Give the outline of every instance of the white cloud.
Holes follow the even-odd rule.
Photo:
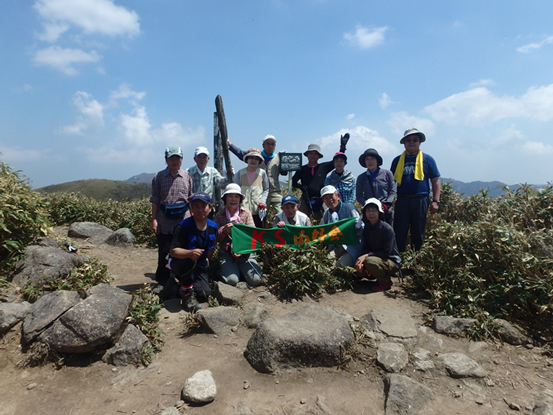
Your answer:
[[[58,46],[51,46],[48,48],[40,50],[35,54],[34,61],[38,64],[52,67],[59,70],[68,75],[75,75],[79,73],[73,66],[74,64],[96,62],[101,58],[96,51],[86,52],[80,49],[62,48]]]
[[[347,120],[352,120],[355,116],[355,115],[353,112],[352,114],[348,114],[346,117]]]
[[[344,33],[343,37],[352,44],[357,46],[363,49],[366,49],[380,45],[384,40],[384,35],[388,27],[384,27],[376,28],[371,30],[362,26],[358,25],[354,33]]]
[[[548,44],[553,43],[553,36],[549,36],[544,39],[540,42],[527,44],[523,46],[516,48],[517,52],[524,53],[529,53],[533,51],[541,49],[544,45]]]
[[[138,92],[131,90],[128,84],[124,83],[119,86],[119,88],[111,93],[110,98],[112,100],[133,98],[137,100],[141,100],[145,96],[146,92]]]
[[[0,146],[0,155],[2,155],[2,161],[9,163],[20,161],[28,162],[32,161],[36,161],[40,160],[48,155],[49,151],[48,149],[44,150],[40,150],[27,148],[22,148],[8,147]]]
[[[470,88],[474,88],[482,86],[495,86],[495,82],[491,79],[481,79],[476,82],[471,83],[469,86]]]
[[[110,36],[137,36],[140,31],[139,18],[136,12],[127,10],[124,6],[115,5],[112,0],[37,0],[34,7],[44,20],[44,33],[39,37],[43,40],[54,42],[72,25],[78,27],[88,34],[100,34]]]
[[[139,146],[144,146],[149,144],[153,141],[150,132],[151,125],[144,106],[135,106],[134,115],[124,114],[121,115],[121,127],[128,142],[132,143]]]
[[[522,147],[524,152],[529,155],[538,156],[553,155],[553,145],[546,144],[539,142],[530,141],[525,143],[524,143]]]
[[[456,124],[463,122],[474,123],[488,123],[510,118],[523,118],[545,122],[553,119],[553,84],[546,86],[529,88],[527,92],[519,98],[508,96],[499,97],[484,87],[475,88],[464,92],[452,95],[434,104],[428,106],[424,109],[435,121]]]
[[[410,115],[406,112],[405,111],[392,113],[390,118],[387,122],[390,126],[393,133],[397,137],[398,143],[406,130],[410,128],[416,128],[427,136],[432,136],[435,131],[435,125],[431,120],[415,116]]]
[[[103,113],[104,109],[103,105],[96,100],[92,99],[91,95],[82,91],[78,91],[74,97],[73,104],[81,115],[78,116],[74,124],[62,127],[61,131],[66,134],[73,135],[82,135],[89,127],[93,126],[100,127],[104,125]]]
[[[379,106],[383,109],[384,109],[389,106],[389,105],[394,103],[389,97],[386,93],[383,93],[381,97],[379,99]]]

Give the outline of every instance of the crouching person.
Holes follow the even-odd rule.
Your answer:
[[[354,245],[329,245],[328,248],[334,252],[339,266],[347,267],[345,266],[353,267],[358,257],[361,250],[363,227],[363,223],[359,213],[353,204],[345,203],[341,200],[340,194],[335,187],[331,185],[327,185],[321,189],[320,195],[323,202],[328,207],[324,213],[320,224],[329,224],[347,218],[356,218],[356,225],[355,225],[358,243]]]
[[[399,265],[401,261],[393,229],[389,224],[382,220],[384,213],[381,202],[375,198],[370,198],[366,202],[363,208],[363,215],[365,219],[365,225],[363,233],[363,246],[361,254],[355,264],[356,270],[362,274],[367,276],[371,279],[376,279],[376,281],[371,283],[371,290],[377,292],[388,290],[392,285],[391,277],[399,271]]]
[[[182,300],[182,306],[188,311],[196,311],[201,308],[200,301],[205,302],[210,293],[208,269],[211,256],[215,245],[218,226],[214,221],[208,219],[211,209],[211,198],[207,193],[199,192],[192,195],[190,199],[190,205],[191,217],[182,221],[176,226],[170,246],[170,256],[169,265],[171,272],[180,283],[179,295]]]
[[[289,194],[282,199],[281,206],[282,211],[274,216],[273,227],[283,227],[287,224],[299,226],[311,226],[310,220],[308,216],[298,210],[298,201],[296,197]]]
[[[241,205],[245,197],[241,192],[241,187],[237,184],[232,183],[227,185],[222,196],[225,208],[220,211],[216,214],[215,219],[219,228],[217,234],[217,240],[220,244],[219,254],[219,258],[221,265],[221,276],[224,282],[234,286],[241,280],[245,280],[246,283],[251,286],[256,286],[260,284],[262,280],[262,271],[257,261],[255,253],[245,254],[237,254],[233,253],[231,232],[233,224],[238,223],[254,227],[254,220],[250,211]]]

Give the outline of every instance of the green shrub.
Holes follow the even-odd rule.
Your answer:
[[[263,263],[263,270],[267,277],[269,283],[279,296],[287,298],[298,298],[308,294],[319,296],[326,292],[330,293],[351,286],[354,273],[354,268],[337,268],[335,259],[329,257],[327,248],[323,245],[306,246],[294,250],[288,247],[277,247],[266,243],[260,252],[260,257]]]
[[[27,179],[22,176],[19,171],[14,171],[6,164],[0,161],[0,273],[7,275],[22,252],[25,246],[37,237],[46,235],[48,227],[47,217],[43,200],[41,196],[31,190]]]
[[[477,318],[481,321],[480,327],[493,327],[488,320],[495,318],[503,318],[520,325],[536,338],[553,339],[553,189],[550,185],[544,189],[536,190],[526,185],[515,191],[505,189],[505,194],[497,198],[490,198],[485,191],[462,200],[446,188],[446,203],[440,220],[439,214],[426,234],[424,245],[420,252],[405,254],[406,266],[415,270],[412,282],[414,288],[428,293],[437,309],[450,315]]]
[[[151,229],[151,204],[147,198],[128,201],[117,201],[113,200],[101,201],[75,193],[53,193],[44,197],[48,203],[48,212],[51,222],[57,225],[61,225],[87,221],[101,224],[113,230],[125,227],[130,229],[134,236],[136,243],[143,243],[153,247],[157,245],[156,239]]]

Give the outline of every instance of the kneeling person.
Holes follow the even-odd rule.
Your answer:
[[[363,244],[362,253],[356,261],[355,266],[358,272],[371,276],[377,280],[371,286],[372,291],[384,291],[389,289],[392,285],[391,277],[397,273],[399,269],[399,265],[401,261],[396,242],[395,234],[392,227],[380,218],[384,213],[381,202],[375,198],[370,198],[366,202],[363,208],[363,214],[366,220],[363,235]]]
[[[273,227],[283,227],[287,224],[299,226],[312,226],[309,217],[305,214],[299,211],[298,210],[298,201],[296,197],[292,195],[286,195],[282,200],[281,205],[282,211],[275,216],[273,223]]]
[[[211,209],[211,198],[207,193],[199,192],[192,195],[190,199],[190,205],[191,217],[182,221],[176,226],[170,246],[170,257],[169,266],[175,277],[179,280],[180,288],[179,294],[182,300],[183,307],[189,311],[196,311],[202,307],[198,301],[205,301],[210,293],[208,269],[211,256],[215,245],[218,226],[214,221],[208,219]]]
[[[333,250],[339,265],[344,267],[348,266],[353,267],[359,255],[361,247],[361,241],[363,230],[363,223],[359,214],[354,205],[342,201],[339,193],[335,187],[331,185],[327,185],[321,190],[320,194],[323,202],[328,207],[324,213],[320,224],[329,224],[344,219],[353,217],[357,220],[355,225],[358,243],[354,245],[329,245],[329,249]]]

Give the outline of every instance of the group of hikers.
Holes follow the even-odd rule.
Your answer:
[[[179,296],[186,310],[197,311],[210,293],[208,269],[213,249],[219,243],[220,279],[232,286],[243,280],[251,287],[263,282],[261,268],[254,253],[238,254],[233,251],[232,228],[235,223],[259,228],[270,227],[264,220],[269,205],[276,211],[271,227],[298,226],[311,226],[311,219],[323,225],[354,217],[357,245],[328,245],[328,249],[335,255],[338,265],[354,267],[359,275],[375,281],[369,282],[371,291],[386,291],[392,286],[391,277],[400,270],[400,253],[406,250],[408,233],[414,250],[421,249],[428,210],[434,213],[440,209],[440,174],[433,158],[418,148],[427,139],[422,132],[413,128],[406,130],[400,141],[406,150],[392,161],[390,170],[382,169],[383,159],[375,149],[370,148],[359,156],[359,164],[367,170],[356,178],[345,168],[348,158],[345,151],[350,135],[340,136],[340,148],[331,161],[319,163],[324,157],[318,144],[310,144],[304,154],[309,162],[292,176],[292,186],[302,191],[299,201],[292,193],[283,197],[279,176],[287,173],[281,172],[275,137],[268,134],[262,141],[262,150],[251,148],[245,151],[228,141],[229,150],[248,165],[234,174],[234,183],[229,183],[215,168],[208,166],[210,152],[203,146],[194,150],[195,165],[185,170],[181,168],[183,157],[181,147],[168,147],[165,152],[166,168],[155,175],[152,181],[152,229],[158,241],[158,261],[156,276],[161,297]],[[225,206],[215,214],[212,207],[215,189],[223,189],[222,200]],[[362,206],[361,214],[354,205],[356,201]]]

